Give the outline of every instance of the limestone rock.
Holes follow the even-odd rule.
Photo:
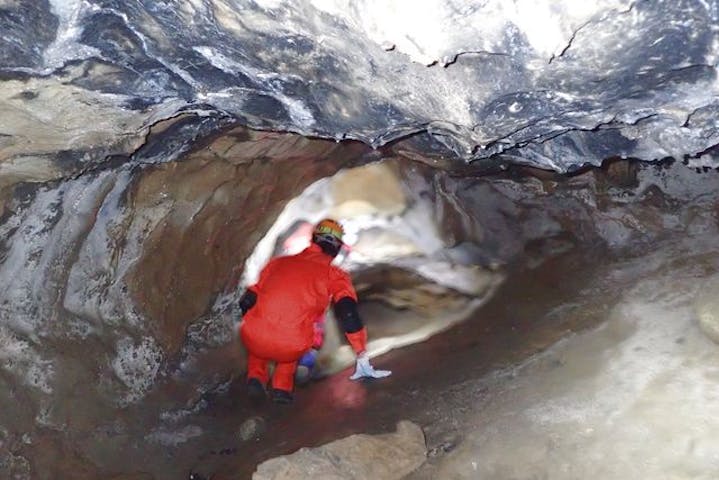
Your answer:
[[[257,480],[293,480],[303,478],[328,479],[381,479],[386,480],[399,479],[412,472],[424,462],[426,457],[426,448],[424,436],[420,427],[410,421],[400,421],[395,433],[376,435],[358,434],[347,437],[316,448],[304,448],[292,454],[275,458],[260,464],[252,479]]]

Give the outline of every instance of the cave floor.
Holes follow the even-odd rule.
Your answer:
[[[423,343],[395,350],[373,360],[377,367],[394,370],[391,378],[363,383],[348,381],[350,369],[297,390],[293,406],[283,406],[267,403],[257,408],[249,405],[240,378],[224,389],[206,397],[203,408],[173,425],[172,431],[181,433],[190,426],[202,432],[161,447],[138,440],[130,461],[110,467],[109,476],[123,472],[147,472],[147,478],[185,478],[192,471],[207,479],[249,478],[259,462],[306,447],[316,446],[354,433],[381,433],[393,431],[398,420],[409,419],[424,429],[430,454],[426,463],[412,478],[479,478],[476,471],[465,475],[452,466],[453,458],[462,465],[476,465],[477,449],[488,449],[488,438],[478,438],[477,432],[498,418],[516,416],[517,411],[532,409],[515,399],[512,409],[504,411],[496,405],[520,378],[536,376],[537,381],[565,364],[565,358],[551,352],[566,341],[582,343],[583,336],[602,329],[631,292],[661,290],[672,298],[672,282],[683,280],[684,304],[694,295],[697,284],[719,271],[719,244],[716,239],[669,242],[631,255],[611,257],[600,251],[576,249],[549,259],[533,269],[517,268],[508,272],[507,279],[492,298],[463,323]],[[239,436],[240,426],[251,417],[261,418],[264,427],[256,439],[242,441]],[[534,478],[502,473],[502,469],[484,473],[490,478]],[[527,399],[543,391],[541,386],[530,387],[525,379]],[[508,450],[522,439],[503,437]],[[606,340],[607,345],[624,341],[619,333]],[[583,383],[581,372],[563,383]],[[492,429],[519,428],[523,426],[492,424]]]
[[[463,417],[474,409],[477,393],[471,383],[491,372],[513,365],[542,350],[568,334],[596,325],[604,319],[621,292],[622,285],[607,285],[608,270],[603,257],[595,252],[574,251],[551,259],[532,270],[519,269],[511,273],[492,299],[476,311],[469,320],[422,343],[390,352],[376,359],[376,367],[393,369],[392,378],[361,383],[348,380],[350,369],[297,391],[294,405],[289,407],[269,404],[253,411],[245,402],[241,384],[233,385],[228,393],[212,401],[213,414],[222,424],[222,430],[236,430],[248,416],[257,415],[264,418],[267,430],[258,440],[242,443],[235,439],[202,454],[194,467],[196,472],[213,479],[248,478],[260,461],[307,446],[314,446],[355,433],[380,433],[393,431],[398,420],[409,419],[424,427],[429,450],[439,453],[450,450],[463,440]]]

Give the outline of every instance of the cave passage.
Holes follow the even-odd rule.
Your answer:
[[[703,455],[710,450],[713,342],[702,331],[711,332],[713,288],[717,267],[717,173],[669,161],[658,164],[616,159],[569,176],[523,167],[459,174],[395,155],[336,168],[319,180],[307,176],[288,197],[286,187],[235,188],[228,173],[256,169],[252,175],[296,182],[296,177],[274,176],[275,163],[297,158],[298,146],[329,156],[368,155],[364,147],[248,131],[208,139],[180,163],[145,168],[136,179],[88,191],[107,174],[74,180],[82,190],[60,184],[59,193],[43,186],[15,205],[18,226],[8,230],[7,259],[38,259],[49,268],[63,258],[64,249],[32,250],[53,238],[76,246],[70,276],[53,277],[64,289],[62,309],[39,342],[31,343],[9,324],[3,330],[4,353],[16,348],[23,356],[5,354],[4,403],[15,418],[5,424],[9,457],[2,466],[8,472],[72,472],[73,479],[143,475],[148,478],[226,478],[249,477],[262,461],[357,433],[381,434],[393,431],[399,420],[410,420],[422,427],[429,456],[408,478],[509,478],[541,472],[555,479],[590,475],[599,457],[610,456],[617,461],[605,470],[602,478],[624,478],[638,467],[626,452],[655,459],[656,472],[670,467],[686,473],[714,467]],[[294,406],[250,406],[244,389],[244,355],[237,337],[237,301],[243,288],[271,256],[300,250],[308,243],[307,226],[327,215],[342,216],[347,226],[350,252],[340,259],[357,286],[376,364],[394,370],[394,376],[379,382],[350,382],[352,356],[332,321],[320,357],[321,377],[298,389]],[[45,238],[20,248],[14,237],[25,234],[54,194],[56,206],[77,211],[79,197],[91,206],[68,225],[62,216],[53,216]],[[133,325],[108,307],[115,305],[103,290],[140,295],[138,305],[167,319],[163,323]],[[206,292],[207,312],[178,324],[197,297],[180,307],[151,292]],[[679,463],[665,450],[666,438],[683,438],[688,452]],[[272,152],[276,157],[246,164],[233,152]],[[267,202],[279,201],[272,216],[246,202],[259,194]],[[265,228],[247,245],[247,222],[257,214]],[[77,270],[94,273],[95,284],[82,283]],[[529,461],[518,464],[509,453],[517,447]],[[664,433],[652,441],[640,436],[659,428]],[[109,247],[116,266],[102,262]],[[17,302],[27,300],[15,284]],[[132,268],[116,268],[132,257]],[[228,246],[243,245],[240,256]],[[27,432],[23,442],[12,430]]]
[[[430,0],[419,2],[360,0],[39,0],[30,2],[0,0],[0,479],[141,480],[282,479],[307,477],[409,479],[712,479],[717,477],[719,299],[719,81],[719,0],[644,1],[616,0]],[[354,354],[330,318],[315,378],[297,390],[294,406],[250,406],[244,382],[246,355],[238,338],[239,297],[270,258],[304,249],[312,225],[325,216],[342,220],[348,247],[335,261],[351,275],[369,334],[368,351],[375,365],[395,372],[383,381],[351,382]]]

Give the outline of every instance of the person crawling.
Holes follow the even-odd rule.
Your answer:
[[[270,396],[274,402],[287,404],[293,401],[294,380],[299,361],[312,350],[316,343],[316,322],[331,304],[349,343],[356,354],[356,367],[351,379],[368,378],[382,378],[391,375],[391,371],[374,369],[366,352],[367,331],[357,311],[357,296],[349,275],[331,263],[343,246],[344,229],[336,220],[324,219],[313,228],[311,245],[298,254],[273,258],[262,270],[257,283],[247,288],[240,300],[243,321],[240,326],[240,337],[247,350],[247,392],[254,401],[262,400],[267,396],[266,387],[270,379],[268,364],[273,361],[275,366],[271,381]]]

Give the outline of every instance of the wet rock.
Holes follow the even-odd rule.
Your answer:
[[[311,183],[353,163],[369,149],[360,143],[346,144],[307,139],[294,135],[231,129],[218,138],[206,137],[188,153],[181,144],[189,140],[180,120],[154,125],[154,133],[170,135],[165,143],[150,140],[136,156],[136,168],[101,169],[35,188],[15,188],[16,197],[9,199],[0,229],[0,273],[2,318],[11,320],[0,325],[0,359],[10,359],[2,365],[0,406],[12,405],[11,413],[0,424],[13,430],[32,432],[36,420],[77,432],[103,422],[117,404],[129,405],[150,394],[168,405],[187,405],[243,368],[244,356],[239,356],[233,319],[211,317],[212,303],[222,291],[232,291],[248,253],[285,203]],[[126,468],[123,456],[104,457],[103,438],[84,444],[80,450],[93,462],[121,472]],[[48,447],[22,453],[31,463],[37,478],[51,477],[60,454],[39,465],[34,457],[48,453]],[[68,172],[81,168],[68,159]],[[47,347],[43,342],[63,344],[57,349]],[[183,152],[183,161],[173,161],[177,152]],[[115,435],[112,448],[123,442]],[[56,407],[44,408],[43,401]],[[40,335],[43,340],[29,340]]]
[[[695,311],[698,318],[699,326],[703,333],[713,341],[719,344],[719,277],[715,277],[706,284],[696,298],[694,306]]]
[[[129,293],[141,314],[153,319],[153,332],[165,351],[176,352],[185,338],[188,326],[205,312],[218,292],[235,283],[233,269],[241,266],[244,259],[286,201],[300,192],[315,178],[334,173],[346,162],[351,162],[362,150],[332,143],[273,133],[250,132],[243,128],[237,128],[189,154],[184,161],[149,169],[137,178],[128,189],[131,202],[126,206],[127,222],[115,231],[113,242],[142,245],[138,260],[126,277]],[[344,158],[339,162],[309,162],[313,158],[326,158],[336,152]]]
[[[417,469],[426,459],[426,448],[424,435],[420,427],[409,421],[398,422],[396,433],[378,435],[356,434],[316,448],[304,448],[292,454],[275,458],[260,464],[256,472],[253,476],[253,480],[293,480],[304,478],[381,479],[386,480],[399,479]]]
[[[239,438],[243,441],[247,441],[259,438],[266,430],[266,424],[264,418],[257,416],[253,416],[243,422],[239,430]]]

